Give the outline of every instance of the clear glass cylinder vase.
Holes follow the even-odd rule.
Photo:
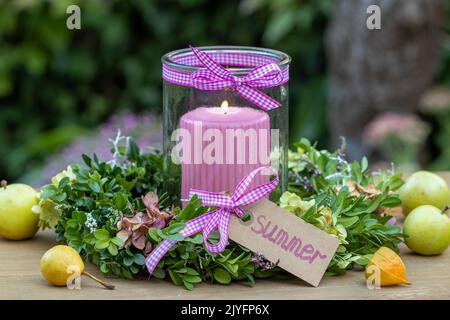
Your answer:
[[[163,149],[166,167],[181,166],[181,181],[180,192],[182,203],[186,203],[190,189],[195,189],[213,192],[233,192],[238,182],[256,168],[270,166],[277,170],[280,181],[278,187],[271,195],[275,196],[286,190],[288,177],[287,159],[289,110],[288,105],[288,80],[290,57],[283,52],[262,48],[226,46],[198,47],[197,49],[205,53],[237,79],[243,79],[256,67],[269,64],[276,65],[279,73],[283,75],[283,80],[271,87],[260,87],[256,86],[252,89],[275,100],[281,104],[276,108],[266,111],[264,105],[257,105],[238,91],[234,85],[212,88],[198,88],[185,82],[177,80],[179,75],[187,79],[199,70],[208,70],[201,62],[196,60],[192,50],[188,48],[170,52],[162,57],[163,71]],[[266,170],[251,183],[256,186],[269,181],[270,173]],[[252,86],[252,83],[242,83],[238,80],[236,85]]]

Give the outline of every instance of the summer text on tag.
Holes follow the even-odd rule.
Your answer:
[[[229,234],[231,239],[255,252],[260,252],[270,261],[277,264],[282,268],[314,286],[318,286],[339,244],[339,240],[281,208],[267,199],[263,199],[244,208],[245,212],[251,214],[251,220],[246,222],[233,215],[231,219]]]

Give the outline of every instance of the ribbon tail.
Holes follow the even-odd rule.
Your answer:
[[[253,103],[262,109],[267,111],[278,108],[282,104],[262,92],[247,85],[243,85],[236,88],[236,92],[240,94],[244,98],[249,101]]]
[[[209,252],[216,253],[220,253],[225,250],[228,243],[228,239],[229,225],[231,217],[231,213],[226,210],[219,209],[214,217],[216,220],[206,226],[203,234],[205,247]],[[214,244],[210,244],[207,240],[210,234],[214,231],[216,227],[219,231],[219,242]]]
[[[160,261],[169,250],[174,246],[177,241],[175,240],[168,240],[166,239],[161,242],[145,259],[145,263],[150,274],[152,274],[154,270]]]
[[[152,274],[159,262],[170,249],[175,245],[177,241],[173,240],[165,239],[145,258],[145,263],[150,274]],[[211,216],[211,214],[206,214],[196,218],[192,220],[187,223],[184,229],[179,232],[185,238],[195,234],[203,230],[204,226]]]

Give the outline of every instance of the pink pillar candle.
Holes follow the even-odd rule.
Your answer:
[[[255,169],[265,165],[269,165],[270,149],[270,120],[268,115],[262,111],[246,107],[228,107],[223,102],[222,107],[199,107],[183,115],[180,120],[180,132],[182,136],[181,146],[182,194],[183,204],[188,197],[190,188],[215,192],[233,192],[236,186],[241,180],[245,176]],[[269,176],[259,176],[254,181],[252,187],[269,181]]]

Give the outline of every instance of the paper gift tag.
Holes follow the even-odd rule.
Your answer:
[[[311,284],[317,287],[339,244],[339,240],[316,227],[305,222],[293,214],[286,211],[267,199],[263,199],[258,202],[243,208],[251,217],[250,221],[244,222],[236,216],[232,215],[229,232],[230,238],[241,245],[255,252],[260,252],[267,259],[289,272]]]

